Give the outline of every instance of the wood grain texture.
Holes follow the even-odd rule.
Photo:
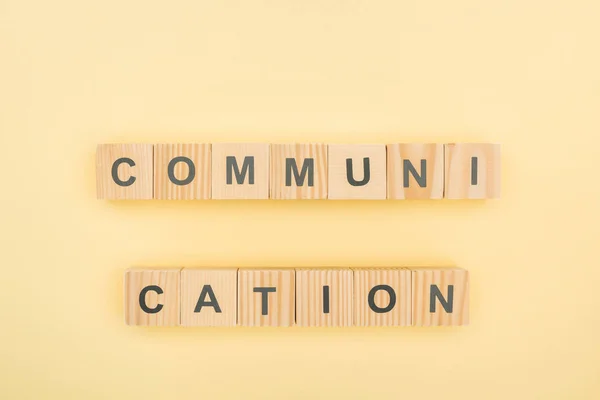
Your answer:
[[[403,268],[361,268],[353,269],[354,277],[354,326],[411,326],[411,318],[412,312],[411,305],[412,301],[411,290],[411,270]],[[375,306],[381,309],[391,306],[391,297],[388,291],[373,289],[380,285],[385,285],[391,288],[395,296],[396,304],[387,312],[376,312],[369,304],[369,296],[372,292]]]
[[[197,326],[235,326],[237,322],[237,268],[194,269],[184,268],[181,273],[181,325],[186,327]],[[200,300],[205,303],[212,303],[213,299],[219,306],[207,305],[201,306],[197,313],[195,310]],[[201,296],[205,287],[207,291]],[[210,294],[214,294],[214,299]]]
[[[153,145],[149,144],[101,144],[97,146],[96,155],[96,177],[97,199],[122,200],[144,200],[153,198]],[[114,162],[122,158],[127,158],[136,164],[132,166],[125,163],[120,163],[117,169],[117,174],[119,179],[124,182],[128,181],[131,177],[136,177],[131,185],[125,186],[118,185],[113,178],[112,171]]]
[[[413,314],[413,326],[451,326],[468,325],[469,321],[469,276],[468,271],[458,268],[421,268],[412,270]],[[452,312],[447,312],[438,297],[434,297],[432,302],[432,285],[436,286],[446,302],[452,305]],[[453,296],[449,296],[449,286],[453,286]],[[435,307],[435,312],[431,312],[433,303]]]
[[[362,199],[381,200],[386,199],[386,147],[382,144],[356,144],[350,145],[328,144],[328,198],[333,200],[350,199]],[[348,179],[347,164],[347,159],[352,159],[352,177],[359,185],[353,186]],[[365,174],[364,161],[367,157],[370,173],[370,178],[366,179]]]
[[[353,274],[351,269],[330,269],[296,269],[296,322],[297,326],[318,327],[337,327],[352,326],[353,320],[352,310],[353,302]],[[323,286],[327,286],[329,300],[325,309]]]
[[[271,144],[270,199],[327,199],[327,144]],[[293,170],[289,169],[286,164],[286,159],[293,159],[297,168],[296,172],[300,175],[303,170],[304,161],[308,159],[312,160],[312,170],[306,169],[306,174],[302,183],[299,187]],[[288,182],[287,175],[291,177]],[[287,183],[292,184],[287,187]],[[312,178],[309,176],[312,172]]]
[[[216,143],[212,145],[212,199],[269,199],[270,154],[270,145],[257,143],[247,144],[230,144]],[[236,159],[240,174],[243,170],[245,157],[254,157],[254,182],[250,184],[250,172],[249,169],[243,183],[239,184],[235,178],[235,174],[232,174],[233,177],[231,185],[227,183],[227,169],[226,158],[233,155]]]
[[[445,145],[445,198],[452,199],[491,199],[500,197],[501,183],[501,159],[500,152],[501,148],[499,144],[459,143]],[[475,170],[477,174],[476,184],[472,183],[473,168],[473,157],[477,158]]]
[[[156,144],[154,148],[154,198],[164,200],[190,200],[211,199],[211,148],[210,144]],[[193,164],[194,176],[192,182],[185,184],[176,184],[177,181],[184,181],[189,177],[190,169],[187,163],[182,161],[175,163],[173,168],[174,182],[169,178],[168,169],[169,164],[175,157],[187,157]]]
[[[238,324],[242,326],[293,326],[295,319],[295,271],[290,269],[239,269],[238,274]],[[268,315],[262,315],[263,304],[262,299],[263,295],[259,292],[254,292],[254,288],[261,287],[275,288],[276,292],[268,293]]]
[[[387,144],[387,199],[442,199],[444,192],[444,144],[427,144],[412,143],[408,144]],[[420,179],[424,180],[423,185],[415,178],[411,169],[405,167],[406,162],[410,162]],[[425,164],[425,173],[421,168],[423,159]]]
[[[159,326],[174,326],[179,325],[180,319],[180,269],[130,269],[126,271],[124,278],[125,320],[128,325]],[[143,310],[140,304],[140,294],[143,289],[151,285],[156,285],[164,292],[160,294],[153,290],[147,292],[144,297],[146,306],[152,310],[160,304],[163,307],[156,313],[148,313]]]

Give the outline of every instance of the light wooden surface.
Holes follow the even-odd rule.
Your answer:
[[[269,199],[270,149],[270,145],[260,143],[234,144],[214,143],[212,146],[212,199]],[[237,164],[240,172],[242,172],[245,156],[254,156],[254,184],[249,184],[250,173],[249,169],[243,184],[238,184],[233,173],[233,179],[231,184],[227,184],[227,179],[226,157],[231,156],[236,157]]]
[[[501,179],[501,147],[499,144],[479,143],[456,143],[456,144],[445,144],[445,197],[449,199],[491,199],[500,197]],[[477,157],[477,180],[476,184],[472,184],[472,158]]]
[[[149,144],[101,144],[97,146],[96,155],[96,175],[97,199],[121,200],[153,199],[153,145]],[[129,186],[120,186],[114,181],[112,173],[113,165],[119,158],[128,158],[134,162],[134,167],[122,162],[118,167],[117,175],[120,180],[126,182],[131,177],[135,177],[135,181]]]
[[[270,199],[327,199],[327,144],[271,144]],[[302,172],[304,163],[306,159],[312,159],[313,164],[312,173],[313,178],[312,186],[309,186],[309,174],[311,170],[307,169],[301,186],[298,186],[293,171],[288,170],[286,163],[287,158],[294,159],[298,174]],[[290,180],[291,186],[286,186],[288,171],[291,178]]]
[[[238,323],[242,326],[294,326],[295,312],[295,271],[291,269],[239,269],[238,274]],[[264,287],[275,288],[276,292],[268,293],[268,315],[262,315],[263,306],[262,293],[253,291],[258,287]]]
[[[411,326],[411,317],[412,313],[411,304],[412,300],[411,291],[411,270],[403,268],[359,268],[353,269],[354,277],[354,326]],[[395,306],[386,312],[377,312],[368,304],[369,293],[373,292],[373,298],[375,306],[381,309],[391,306],[389,293],[385,290],[373,290],[380,285],[389,286],[395,295]]]
[[[154,148],[154,198],[168,200],[190,200],[211,199],[211,144],[156,144]],[[194,172],[194,176],[191,182],[187,184],[177,184],[169,179],[168,168],[169,164],[175,157],[187,157],[193,164]],[[190,175],[190,169],[186,162],[180,161],[174,164],[173,174],[176,181],[185,181]]]
[[[235,326],[237,322],[237,268],[196,269],[186,268],[181,271],[181,325],[186,327],[197,326]],[[198,307],[200,301],[205,304]]]
[[[344,199],[386,199],[386,148],[384,144],[352,144],[350,145],[328,144],[328,185],[329,199],[337,200]],[[363,183],[365,179],[364,158],[368,158],[368,163],[370,171],[370,179],[363,186],[354,186],[349,182],[347,172],[347,159],[352,159],[352,177],[358,183]]]
[[[296,322],[297,326],[318,327],[343,327],[352,326],[353,320],[352,310],[353,304],[353,274],[351,269],[318,269],[296,269]],[[329,301],[325,305],[323,286],[327,286]]]
[[[180,269],[130,269],[125,272],[124,283],[125,320],[128,325],[159,326],[174,326],[179,325],[180,319]],[[147,308],[154,309],[161,305],[163,306],[157,313],[148,313],[143,310],[140,305],[140,294],[143,289],[151,285],[159,286],[163,293],[159,295],[155,290],[148,291],[144,297]]]
[[[413,325],[418,326],[449,326],[468,325],[469,321],[469,274],[467,270],[456,268],[423,268],[421,269],[412,269],[413,315]],[[431,298],[432,285],[436,286],[445,301],[452,305],[452,313],[446,312],[440,301],[436,296],[434,299],[435,312],[431,312],[432,303]],[[449,295],[449,288],[451,284],[453,287],[453,298],[451,299]]]
[[[444,144],[427,144],[412,143],[408,144],[387,144],[387,193],[388,199],[442,199],[444,192]],[[424,179],[425,183],[422,188],[419,181],[413,176],[413,171],[405,167],[405,161],[410,162],[420,179]],[[421,168],[423,159],[425,163],[425,173]]]

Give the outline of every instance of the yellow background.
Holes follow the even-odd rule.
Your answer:
[[[315,0],[301,1],[44,1],[0,0],[0,172],[1,187],[0,398],[46,398],[107,399],[160,398],[290,399],[301,398],[388,399],[597,399],[600,395],[599,195],[600,95],[600,6],[596,0],[418,1]],[[482,141],[502,143],[503,196],[499,201],[348,201],[195,201],[99,201],[95,199],[95,145],[108,142],[233,141],[362,143]],[[345,329],[202,329],[126,327],[123,316],[122,272],[130,266],[335,266],[458,265],[471,271],[471,326],[464,328]]]

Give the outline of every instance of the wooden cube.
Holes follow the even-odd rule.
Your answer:
[[[330,269],[296,269],[296,322],[297,326],[319,327],[323,326],[332,327],[352,326],[352,321],[353,288],[352,284],[353,276],[352,269]]]
[[[413,316],[413,326],[446,326],[469,325],[469,277],[468,271],[458,268],[426,268],[412,270]]]
[[[122,199],[132,200],[153,198],[153,145],[149,144],[102,144],[97,146],[96,157],[96,175],[97,199],[117,200]]]
[[[457,143],[457,144],[445,144],[445,198],[452,199],[488,199],[500,197],[501,177],[500,144]]]
[[[295,312],[295,271],[291,269],[239,269],[238,274],[238,324],[242,326],[294,326]]]
[[[154,150],[154,198],[164,200],[195,200],[211,198],[211,144],[156,144]]]
[[[386,199],[386,145],[371,145],[367,144],[347,145],[329,144],[328,149],[328,189],[329,193],[328,198],[333,200],[344,199]]]
[[[233,268],[203,269],[190,269],[186,268],[181,271],[181,326],[235,326],[237,322],[237,269]]]
[[[387,199],[442,199],[444,192],[444,144],[424,144],[413,143],[409,144],[387,144]]]
[[[270,199],[327,199],[327,144],[271,144]]]
[[[125,320],[128,325],[159,326],[174,326],[179,325],[180,319],[180,269],[128,269],[125,274],[124,281],[125,297]]]
[[[411,326],[411,270],[403,268],[360,268],[354,270],[354,326]]]
[[[270,165],[269,160],[270,144],[212,144],[212,199],[269,199],[269,181]]]

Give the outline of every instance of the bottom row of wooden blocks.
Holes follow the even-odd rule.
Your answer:
[[[467,325],[469,321],[469,272],[459,268],[390,268],[256,269],[217,268],[213,269],[186,269],[129,269],[125,275],[125,317],[127,325],[166,326],[305,326],[311,327],[330,326],[334,327],[357,326],[443,326]]]

